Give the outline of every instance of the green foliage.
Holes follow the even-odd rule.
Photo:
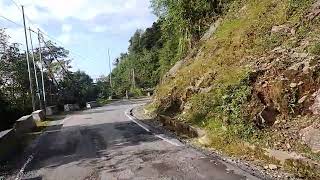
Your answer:
[[[309,165],[307,162],[303,162],[303,160],[297,160],[291,159],[285,161],[284,168],[288,171],[296,174],[299,178],[308,179],[319,179],[320,177],[319,168],[318,170],[317,165],[310,165],[312,162]]]
[[[187,114],[185,118],[189,121],[205,128],[207,128],[215,133],[219,131],[225,135],[227,139],[231,139],[235,137],[240,138],[249,138],[254,132],[254,128],[247,122],[243,116],[242,109],[247,101],[251,94],[251,88],[246,81],[248,79],[243,79],[245,80],[239,82],[239,84],[232,85],[225,87],[221,86],[214,89],[209,93],[196,95],[191,98],[191,107]],[[223,130],[224,126],[228,129]]]
[[[0,57],[0,116],[7,117],[0,120],[0,130],[9,129],[17,119],[24,115],[30,114],[32,111],[31,95],[29,87],[30,83],[28,73],[25,53],[20,50],[18,44],[11,44],[7,41],[9,37],[5,33],[4,29],[0,29],[0,45],[1,43]],[[97,87],[93,85],[93,81],[89,76],[82,72],[77,72],[73,73],[69,70],[71,61],[68,57],[69,52],[62,47],[59,47],[50,42],[45,42],[46,46],[42,48],[42,58],[44,62],[44,78],[46,98],[48,106],[53,105],[69,103],[78,103],[84,105],[86,101],[95,100],[98,93]],[[34,65],[32,61],[30,61],[33,89],[33,94],[41,93],[42,89],[37,92],[36,84],[34,74],[36,69],[40,88],[43,84],[40,80],[40,70],[37,65],[35,70]],[[36,62],[39,61],[39,49],[35,49],[34,57]],[[35,98],[36,109],[40,108],[40,103],[43,99],[39,100],[37,95]],[[32,55],[30,54],[30,59],[32,59]]]
[[[143,96],[143,93],[141,89],[137,88],[131,88],[130,92],[133,97],[139,97]]]
[[[70,73],[67,78],[64,78],[62,82],[60,82],[59,100],[58,101],[61,105],[66,104],[74,104],[76,103],[83,107],[85,106],[86,102],[91,101],[93,101],[97,99],[98,91],[97,87],[93,85],[93,80],[84,72],[78,71],[74,73]]]
[[[128,53],[116,59],[115,65],[117,66],[112,73],[114,79],[113,83],[114,95],[119,96],[124,96],[126,91],[133,87],[133,69],[135,72],[135,86],[142,89],[153,88],[157,85],[161,77],[178,61],[185,57],[186,53],[200,38],[218,16],[222,14],[224,9],[232,0],[223,1],[217,0],[194,0],[190,1],[184,0],[179,1],[165,0],[151,0],[151,6],[155,14],[159,17],[158,21],[144,31],[140,30],[136,31],[129,41]]]
[[[318,42],[316,43],[312,46],[309,48],[310,53],[317,55],[320,55],[320,43]]]

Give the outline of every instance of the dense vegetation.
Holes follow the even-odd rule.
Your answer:
[[[32,112],[31,94],[29,88],[29,83],[26,59],[26,54],[21,50],[17,44],[10,44],[8,41],[8,37],[2,28],[0,31],[0,43],[1,45],[0,52],[0,114],[1,118],[0,123],[0,130],[10,128],[15,121],[22,116]],[[93,80],[85,73],[79,71],[74,73],[70,71],[70,60],[68,57],[68,51],[61,47],[56,46],[50,42],[46,42],[46,47],[43,43],[42,54],[42,58],[45,63],[44,70],[44,77],[47,105],[58,105],[61,109],[65,103],[78,103],[83,106],[87,100],[95,100],[98,94],[98,87],[93,84]],[[36,102],[36,108],[39,109],[43,98],[39,99],[36,92],[37,92],[34,73],[34,66],[32,62],[32,58],[30,58],[30,64],[32,75],[33,88]],[[36,64],[37,75],[39,83],[40,91],[42,86],[40,70],[38,65],[39,57],[39,49],[36,49],[34,53]]]
[[[126,91],[130,91],[135,95],[142,94],[141,89],[154,88],[159,82],[162,76],[178,61],[185,57],[187,51],[195,45],[204,33],[223,11],[229,3],[229,1],[211,0],[183,0],[179,1],[165,0],[151,0],[151,6],[154,14],[158,16],[158,20],[152,26],[144,31],[138,29],[131,38],[129,42],[128,52],[121,54],[121,56],[115,60],[114,64],[117,67],[112,71],[114,96],[124,96]]]
[[[314,161],[319,161],[319,153],[311,149],[312,145],[302,138],[304,128],[318,128],[320,123],[317,112],[313,109],[317,104],[319,96],[320,79],[319,70],[319,32],[320,20],[318,11],[320,7],[318,0],[234,0],[228,5],[228,10],[223,13],[216,29],[211,33],[211,37],[198,43],[188,54],[189,60],[157,87],[153,104],[148,106],[147,110],[171,117],[174,120],[193,125],[204,130],[207,134],[196,142],[232,156],[255,162],[257,165],[276,164],[281,170],[293,172],[299,178],[319,179],[320,175],[317,167],[304,162],[279,161],[273,157],[266,156],[266,150],[273,149],[281,151],[285,153],[294,151]]]

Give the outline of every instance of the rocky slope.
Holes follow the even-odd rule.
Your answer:
[[[235,0],[232,6],[225,16],[216,22],[195,49],[173,67],[163,79],[162,83],[157,88],[153,103],[147,108],[161,114],[168,115],[174,119],[200,127],[206,131],[206,136],[199,140],[201,145],[213,148],[229,155],[252,161],[262,166],[272,163],[284,171],[291,172],[300,178],[320,178],[319,172],[320,148],[320,87],[320,1],[312,0]],[[269,149],[289,154],[294,152],[298,158],[286,158],[284,162],[267,154]]]

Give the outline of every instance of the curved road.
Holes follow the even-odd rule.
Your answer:
[[[57,130],[50,130],[43,134],[36,147],[36,151],[33,156],[20,171],[20,175],[13,177],[13,179],[29,179],[36,180],[40,179],[53,180],[71,180],[94,179],[108,180],[119,179],[132,179],[136,180],[151,179],[172,179],[195,180],[201,179],[216,180],[223,179],[227,180],[250,179],[257,179],[257,178],[219,160],[210,158],[195,150],[184,146],[176,140],[168,139],[159,136],[147,131],[131,120],[125,113],[129,109],[144,101],[118,101],[107,106],[81,112],[70,116],[63,121],[63,126]]]

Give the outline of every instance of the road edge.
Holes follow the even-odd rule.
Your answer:
[[[261,171],[260,169],[253,166],[246,162],[243,162],[239,160],[232,159],[229,157],[225,156],[213,151],[199,147],[193,145],[184,140],[181,139],[176,135],[175,139],[181,143],[184,147],[193,149],[207,156],[212,158],[216,158],[228,166],[231,166],[239,169],[245,173],[239,173],[251,176],[260,179],[267,180],[271,180],[274,178],[262,172]],[[151,127],[140,120],[133,114],[133,109],[138,107],[139,106],[143,106],[143,104],[140,104],[136,106],[131,108],[127,111],[127,112],[131,113],[127,115],[131,116],[137,122],[138,122],[149,129],[157,129],[157,127]]]
[[[146,131],[153,134],[155,136],[160,139],[161,139],[166,142],[172,145],[179,147],[185,146],[184,143],[183,143],[177,139],[171,138],[165,135],[166,134],[161,134],[157,133],[151,129],[154,129],[148,125],[144,123],[133,115],[132,111],[134,107],[133,108],[129,108],[125,113],[126,116],[132,121],[142,128]]]

